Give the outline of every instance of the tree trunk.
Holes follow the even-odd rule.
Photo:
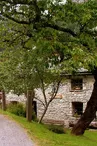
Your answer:
[[[5,93],[6,92],[2,91],[2,110],[5,111],[6,109],[6,98]]]
[[[32,118],[32,100],[34,95],[34,91],[32,90],[28,90],[27,93],[27,98],[26,111],[26,115],[27,121],[31,122]]]
[[[39,123],[41,123],[47,111],[49,104],[47,104],[41,117],[39,121]]]
[[[87,104],[87,106],[84,113],[83,114],[76,124],[74,126],[71,132],[72,134],[77,135],[83,135],[86,129],[86,127],[87,129],[89,125],[95,117],[97,108],[97,68],[95,68],[94,75],[94,77],[95,81],[94,86],[91,97],[90,98]]]

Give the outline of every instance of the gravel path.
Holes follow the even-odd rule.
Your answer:
[[[18,124],[13,121],[9,120],[6,116],[0,115],[0,146],[35,146],[34,144],[27,135],[24,129],[18,125]]]

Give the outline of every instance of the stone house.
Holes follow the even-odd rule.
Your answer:
[[[67,126],[69,126],[69,124],[77,120],[81,115],[84,111],[88,101],[91,95],[93,87],[94,79],[92,74],[88,72],[79,72],[76,76],[66,75],[64,76],[64,80],[61,85],[55,99],[51,102],[47,111],[43,119],[44,122],[47,123],[59,124],[63,124]],[[26,102],[26,98],[24,95],[20,96],[9,93],[6,97],[7,102],[13,102],[18,101],[16,102],[21,102],[25,103]],[[35,108],[34,108],[38,119],[40,118],[42,114],[44,109],[43,105],[39,100],[35,100],[34,103]],[[35,92],[37,93],[37,94],[40,99],[43,100],[43,96],[41,90],[39,90]],[[49,95],[48,93],[48,97],[49,99]]]
[[[43,119],[44,122],[46,123],[63,124],[67,126],[69,126],[69,124],[75,121],[81,116],[84,111],[88,101],[91,95],[93,87],[94,79],[92,74],[88,72],[81,72],[74,76],[68,75],[64,77],[65,79],[65,81],[61,84],[60,88],[56,97],[51,103]],[[43,112],[43,104],[42,106],[41,102],[37,101],[37,117],[40,118]],[[40,91],[39,93],[39,97],[40,95],[42,100],[42,95]]]

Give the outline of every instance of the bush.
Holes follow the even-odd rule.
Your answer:
[[[36,122],[38,122],[38,120],[35,112],[33,110],[32,113],[32,120]]]
[[[65,133],[64,126],[62,125],[47,125],[47,127],[49,130],[58,134],[62,134]]]
[[[26,117],[26,109],[22,103],[20,103],[14,104],[10,103],[7,108],[7,112],[8,111],[16,115]]]

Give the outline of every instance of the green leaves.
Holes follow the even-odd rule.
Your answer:
[[[71,73],[78,70],[79,68],[83,67],[89,70],[94,68],[93,66],[97,65],[97,37],[96,39],[97,32],[96,28],[97,22],[97,4],[96,0],[90,0],[84,3],[77,3],[70,1],[65,2],[67,3],[62,4],[60,0],[56,1],[47,0],[47,1],[42,0],[40,1],[20,1],[22,0],[16,2],[9,0],[9,4],[8,2],[2,0],[0,3],[5,9],[0,8],[2,12],[1,13],[3,20],[1,20],[0,35],[0,46],[1,50],[7,50],[2,52],[0,58],[2,62],[0,66],[1,70],[1,80],[7,88],[22,92],[25,90],[33,88],[37,88],[41,86],[41,81],[45,82],[45,86],[56,80],[55,78],[59,78],[61,72]]]

